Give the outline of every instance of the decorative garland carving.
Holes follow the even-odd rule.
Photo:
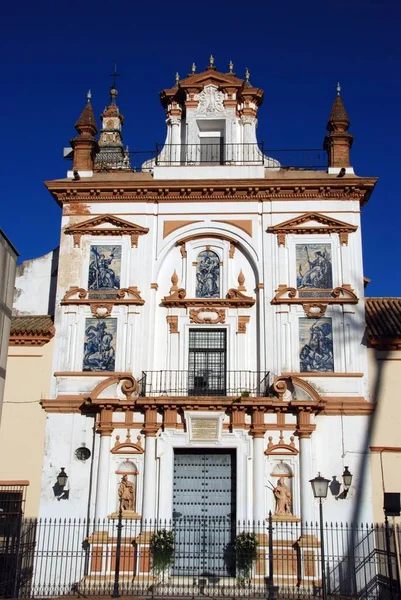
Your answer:
[[[254,298],[246,296],[243,293],[236,289],[229,289],[225,298],[186,298],[186,290],[183,288],[179,288],[170,295],[163,298],[160,302],[166,307],[181,307],[185,308],[192,307],[197,307],[205,309],[207,307],[242,307],[249,308],[253,306],[256,301]]]
[[[337,233],[340,237],[340,244],[348,245],[348,237],[349,233],[355,232],[359,227],[326,216],[321,213],[315,212],[305,213],[299,216],[276,225],[268,227],[266,231],[277,235],[277,242],[279,246],[285,246],[286,234],[293,234],[304,235],[313,234],[326,235],[329,233]],[[311,221],[316,221],[320,225],[310,225]]]
[[[134,286],[117,290],[104,291],[100,292],[86,290],[73,285],[67,292],[61,301],[61,305],[89,305],[91,311],[94,317],[103,318],[110,316],[113,309],[114,305],[142,305],[145,303],[140,294],[138,288]],[[78,298],[73,298],[73,296],[78,296]]]
[[[328,305],[324,303],[310,303],[312,304],[303,303],[303,308],[306,316],[308,317],[315,318],[319,318],[324,316]]]
[[[271,302],[273,304],[299,304],[303,306],[307,316],[321,316],[325,313],[319,314],[309,314],[312,308],[313,313],[313,307],[319,308],[321,312],[326,310],[328,304],[357,304],[359,300],[351,287],[347,285],[339,286],[333,289],[310,288],[298,290],[293,287],[289,287],[284,284],[280,284],[276,290],[276,293]],[[325,300],[322,302],[318,301]]]
[[[99,216],[81,223],[68,226],[63,233],[69,235],[73,235],[74,245],[79,247],[82,235],[103,236],[116,236],[129,235],[131,238],[131,247],[138,247],[138,235],[143,235],[148,233],[149,229],[124,220],[109,214]],[[103,227],[98,227],[108,222],[112,227],[107,228]]]
[[[225,323],[225,310],[205,306],[198,309],[191,309],[189,313],[190,319],[190,323],[203,324],[210,324]],[[204,313],[211,313],[216,315],[214,318],[206,316],[200,316]]]

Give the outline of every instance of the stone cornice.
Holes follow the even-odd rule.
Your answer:
[[[215,180],[167,181],[138,179],[125,181],[117,180],[113,182],[113,174],[108,181],[84,181],[58,180],[44,182],[56,201],[61,207],[65,204],[96,203],[116,201],[121,202],[151,202],[156,203],[173,201],[178,202],[232,201],[234,200],[251,202],[269,200],[357,200],[362,205],[366,204],[377,180],[376,178],[347,178],[341,179],[329,177],[325,178],[297,178],[294,171],[294,177],[290,179],[279,178],[275,179],[270,178],[250,180]]]
[[[47,333],[39,334],[32,333],[32,334],[27,333],[23,334],[16,334],[10,335],[9,342],[9,346],[24,346],[39,347],[43,346],[49,342],[54,336],[55,332],[54,328]]]
[[[332,416],[343,415],[350,416],[371,415],[376,406],[362,397],[322,397],[322,402],[300,401],[282,401],[275,397],[265,397],[253,398],[232,396],[228,397],[165,396],[161,397],[141,397],[121,399],[115,398],[105,398],[89,401],[83,395],[66,395],[51,399],[44,399],[40,402],[44,410],[49,413],[91,413],[103,410],[122,411],[135,409],[142,412],[150,407],[159,410],[164,409],[169,405],[186,410],[235,411],[242,411],[249,413],[258,410],[269,413],[299,414],[300,411],[307,411],[311,414],[322,414]],[[266,423],[262,426],[267,430],[295,430],[297,426],[289,424],[285,425]],[[121,427],[121,423],[112,423],[113,427]],[[156,424],[158,428],[162,424]]]
[[[236,307],[249,308],[255,304],[256,300],[253,298],[245,295],[235,288],[229,289],[225,298],[186,298],[186,289],[180,288],[176,290],[169,296],[164,297],[160,302],[166,307],[183,307],[181,308],[196,307],[206,310],[210,310],[213,308],[220,309],[224,307],[232,308]]]

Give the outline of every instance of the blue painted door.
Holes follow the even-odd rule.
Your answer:
[[[216,451],[202,450],[175,451],[174,466],[173,505],[173,515],[175,538],[175,562],[173,575],[206,575],[223,576],[233,575],[234,569],[232,557],[232,542],[235,529],[235,453],[227,450]]]

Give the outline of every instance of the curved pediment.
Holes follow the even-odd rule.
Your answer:
[[[143,454],[144,450],[142,447],[141,439],[141,435],[137,435],[137,442],[132,442],[131,437],[130,431],[128,428],[125,441],[120,441],[120,436],[117,434],[115,443],[111,451],[112,454]]]
[[[317,404],[322,402],[322,398],[316,390],[311,384],[296,376],[278,376],[273,383],[273,389],[279,395],[279,400],[289,402],[300,402],[308,404]]]

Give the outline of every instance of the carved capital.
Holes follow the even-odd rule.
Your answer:
[[[169,330],[171,334],[176,333],[178,333],[178,316],[170,315],[168,316],[166,316],[166,320],[169,326]]]
[[[237,329],[237,333],[243,334],[246,333],[246,327],[250,320],[250,316],[240,315],[238,318]]]

